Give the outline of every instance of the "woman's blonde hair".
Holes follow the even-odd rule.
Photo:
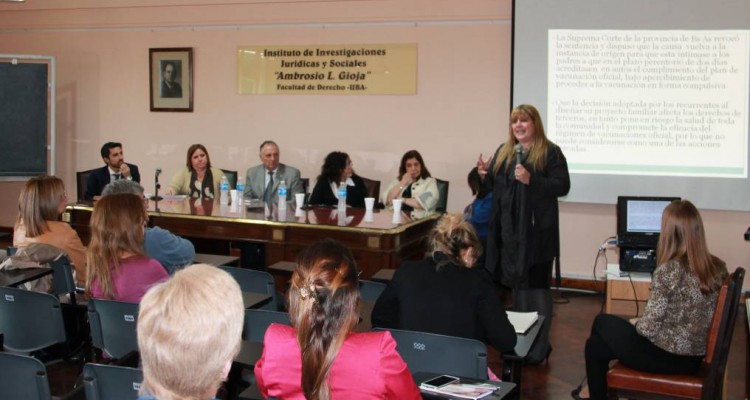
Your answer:
[[[127,193],[106,195],[99,200],[94,207],[90,221],[90,229],[91,237],[86,254],[87,263],[86,288],[90,295],[92,282],[96,279],[106,299],[114,299],[116,294],[112,277],[114,272],[118,270],[120,263],[120,256],[124,253],[130,253],[143,256],[144,234],[144,227],[148,220],[148,216],[141,196]]]
[[[18,214],[16,224],[18,225],[23,224],[26,231],[26,236],[30,238],[39,236],[48,231],[47,221],[54,221],[59,219],[59,205],[66,193],[63,181],[59,178],[55,176],[36,176],[28,180],[21,191],[18,202]]]
[[[205,264],[196,264],[180,270],[170,279],[151,288],[141,300],[137,324],[138,346],[140,351],[144,378],[139,394],[165,400],[189,399],[200,400],[214,398],[221,383],[226,378],[226,365],[232,361],[239,352],[244,321],[244,309],[240,287],[229,274],[216,267]]]
[[[309,400],[329,400],[330,396],[327,380],[328,373],[345,339],[358,323],[360,299],[358,272],[354,258],[350,250],[334,240],[327,239],[313,244],[307,248],[299,255],[296,268],[293,273],[289,292],[290,318],[292,325],[296,330],[297,339],[302,353],[302,380],[301,384],[305,397]]]
[[[513,123],[519,119],[530,119],[534,128],[534,142],[530,149],[527,160],[536,170],[540,171],[544,170],[549,143],[539,111],[533,105],[522,104],[517,106],[511,111],[509,127],[509,136],[504,146],[499,149],[495,156],[494,168],[493,173],[497,174],[501,166],[507,167],[511,161],[515,156],[515,146],[518,142],[517,138],[514,136],[512,127]]]
[[[432,252],[441,252],[448,258],[448,262],[467,267],[472,267],[465,263],[461,256],[461,250],[472,249],[472,257],[476,260],[481,253],[482,248],[474,227],[468,222],[461,215],[448,213],[443,215],[436,226],[431,233],[430,237],[430,241]],[[439,269],[443,265],[439,263],[437,266]]]
[[[703,223],[698,209],[688,200],[677,200],[668,205],[665,209],[662,216],[661,231],[657,247],[657,264],[661,265],[674,260],[679,262],[683,266],[692,270],[698,278],[701,292],[705,294],[713,291],[721,285],[725,270],[725,263],[720,259],[710,254],[706,241]]]

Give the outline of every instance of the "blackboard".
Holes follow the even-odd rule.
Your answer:
[[[0,177],[22,176],[30,176],[46,174],[48,170],[48,71],[49,65],[45,63],[27,63],[19,62],[15,65],[9,62],[0,62]]]

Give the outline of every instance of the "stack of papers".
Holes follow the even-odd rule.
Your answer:
[[[508,318],[510,322],[513,326],[516,332],[521,334],[526,333],[537,320],[538,318],[538,312],[518,312],[506,311]]]
[[[462,383],[461,381],[449,384],[436,389],[420,386],[420,390],[431,393],[435,393],[441,395],[446,395],[451,397],[455,397],[469,399],[478,399],[492,394],[499,387],[486,383]]]

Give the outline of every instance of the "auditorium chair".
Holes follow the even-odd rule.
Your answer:
[[[626,367],[617,361],[607,374],[607,383],[612,396],[624,397],[631,399],[671,399],[675,398],[713,400],[723,398],[723,387],[725,371],[738,311],[745,270],[738,267],[724,282],[717,298],[715,309],[707,340],[706,354],[698,373],[690,375],[655,374],[637,371]]]
[[[291,326],[291,324],[288,313],[284,312],[256,309],[246,309],[245,312],[244,327],[242,339],[246,341],[262,343],[267,329],[270,324],[275,323]]]
[[[88,363],[84,365],[83,374],[83,380],[86,399],[91,400],[130,399],[134,399],[138,398],[138,393],[143,377],[142,370],[134,368],[119,366]]]
[[[92,299],[88,303],[88,314],[93,346],[99,349],[110,358],[108,362],[130,366],[137,365],[138,353],[137,335],[136,330],[138,311],[138,304],[110,300]]]

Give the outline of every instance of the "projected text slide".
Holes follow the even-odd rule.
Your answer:
[[[740,30],[689,31],[585,30],[550,30],[548,34],[548,92],[547,125],[550,138],[561,146],[566,155],[572,173],[747,178],[749,31]]]

